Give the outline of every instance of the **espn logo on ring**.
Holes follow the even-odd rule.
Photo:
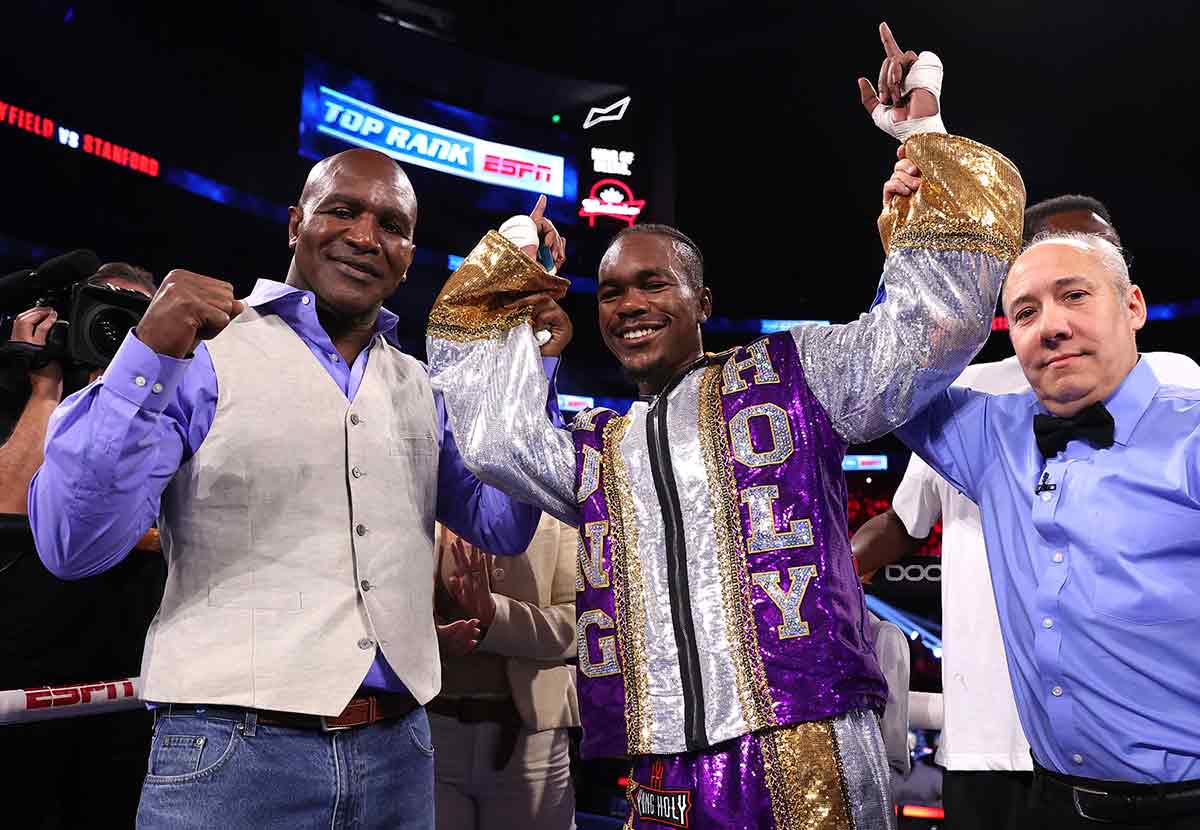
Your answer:
[[[27,710],[88,704],[92,703],[93,694],[103,693],[104,699],[115,700],[135,697],[134,683],[130,680],[59,687],[47,687],[32,689],[24,689]]]

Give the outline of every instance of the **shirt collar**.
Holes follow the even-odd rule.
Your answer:
[[[1160,385],[1159,381],[1148,362],[1139,356],[1138,362],[1104,404],[1115,421],[1114,439],[1118,444],[1127,445],[1134,429],[1149,406]]]
[[[1127,445],[1134,429],[1147,409],[1160,386],[1160,382],[1147,361],[1139,356],[1139,361],[1104,403],[1114,420],[1114,442],[1123,445]],[[1030,407],[1036,412],[1048,412],[1031,388],[1026,393]]]
[[[299,289],[278,280],[258,279],[252,291],[243,301],[254,309],[278,312],[281,306],[291,307],[302,302],[302,297],[308,296],[311,302],[315,297],[313,292]],[[385,307],[381,307],[375,325],[375,333],[383,335],[391,345],[399,348],[399,343],[397,338],[398,316]]]

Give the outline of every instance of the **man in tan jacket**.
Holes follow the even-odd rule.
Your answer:
[[[443,692],[428,705],[435,754],[436,812],[438,830],[507,830],[511,828],[561,830],[574,827],[574,792],[570,776],[568,728],[580,725],[573,667],[564,662],[576,653],[574,600],[578,536],[575,529],[544,514],[529,548],[523,555],[499,560],[470,546],[441,527],[436,607],[442,618],[478,620],[480,640],[469,654],[451,657],[443,641]]]

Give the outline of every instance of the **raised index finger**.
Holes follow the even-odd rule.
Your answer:
[[[900,57],[903,53],[897,44],[887,23],[883,22],[879,26],[880,37],[886,53],[889,57]]]
[[[543,217],[547,201],[545,194],[538,196],[538,200],[530,214],[530,218],[537,224]]]

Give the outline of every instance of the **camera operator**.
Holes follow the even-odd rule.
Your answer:
[[[46,427],[50,415],[62,398],[63,372],[61,364],[54,361],[39,369],[33,369],[28,372],[30,391],[29,397],[10,437],[0,448],[0,513],[25,515],[29,483],[42,461]],[[14,321],[10,340],[44,346],[47,333],[59,317],[53,308],[35,307],[17,316]]]
[[[99,682],[137,675],[146,628],[158,607],[165,580],[165,566],[154,530],[137,543],[140,551],[106,573],[81,581],[61,581],[48,572],[36,554],[26,518],[29,483],[43,460],[43,446],[49,417],[64,395],[64,366],[56,359],[28,372],[29,396],[11,433],[0,445],[0,524],[8,541],[28,537],[26,544],[10,541],[0,547],[0,690]],[[136,710],[0,727],[0,779],[4,790],[37,807],[38,818],[29,826],[40,828],[80,827],[99,819],[107,826],[133,826],[153,718],[146,709]],[[156,282],[147,271],[122,262],[103,265],[86,283],[153,296]],[[15,316],[10,340],[43,346],[59,315],[52,307],[35,307]],[[102,370],[95,368],[83,380],[96,378]],[[103,503],[91,507],[102,513]],[[68,385],[74,373],[66,371]]]

